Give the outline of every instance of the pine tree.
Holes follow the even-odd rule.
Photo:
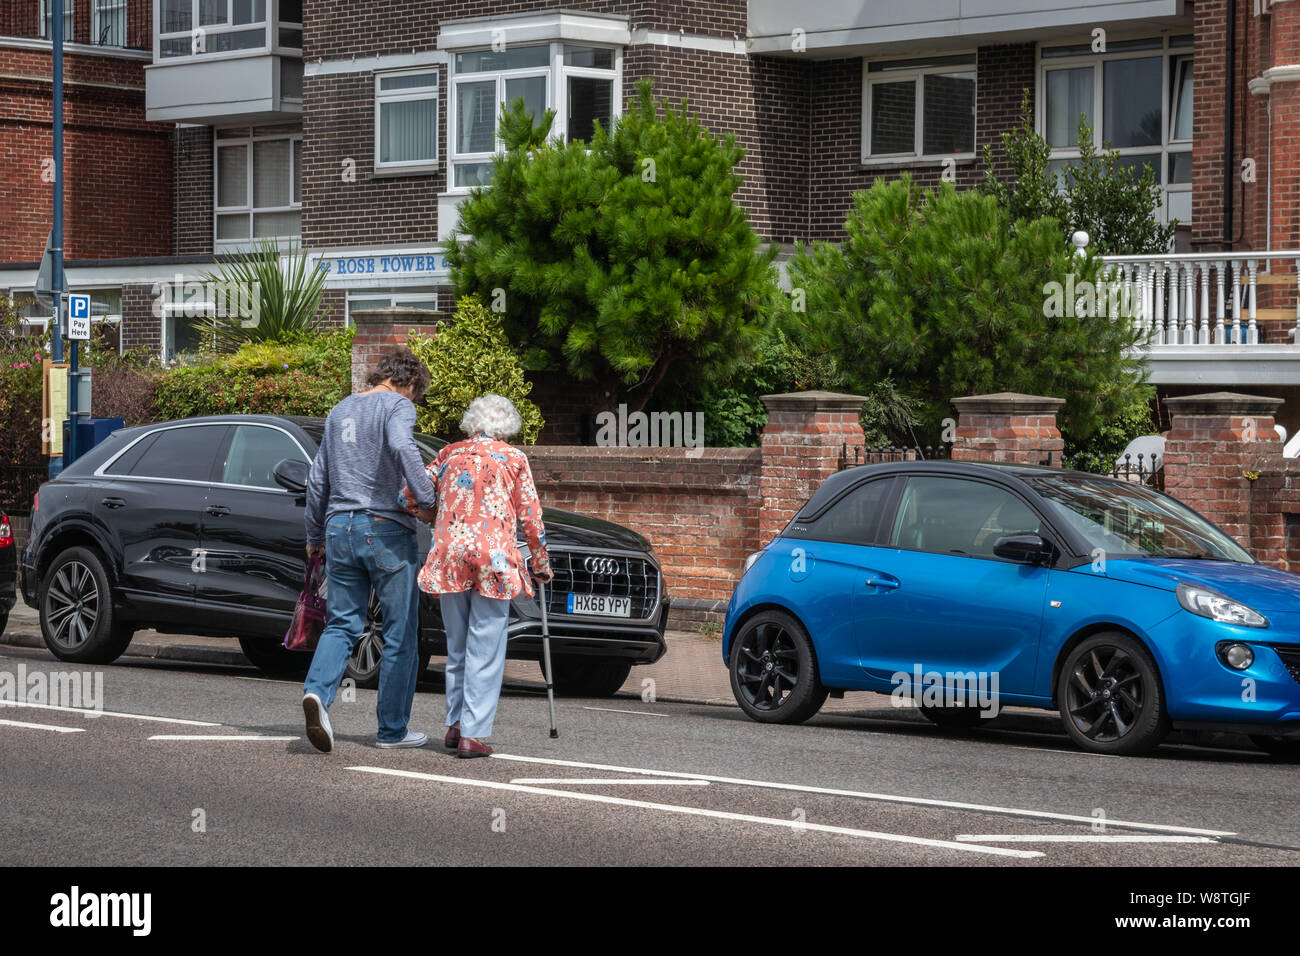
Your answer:
[[[734,196],[742,181],[734,170],[744,154],[731,135],[719,140],[702,127],[684,101],[680,109],[656,106],[649,81],[642,82],[636,99],[608,131],[597,124],[590,143],[549,140],[550,112],[536,121],[519,100],[503,109],[500,127],[506,151],[495,160],[492,186],[475,189],[460,208],[464,242],[452,242],[448,255],[457,294],[476,293],[501,317],[509,339],[522,349],[528,369],[562,369],[576,379],[593,382],[642,409],[659,388],[696,383],[725,374],[744,362],[768,331],[778,298],[773,250],[764,250]]]

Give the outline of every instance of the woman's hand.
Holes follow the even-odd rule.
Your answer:
[[[432,526],[436,524],[437,513],[436,509],[430,508],[431,509],[416,508],[413,512],[416,517],[421,521]]]

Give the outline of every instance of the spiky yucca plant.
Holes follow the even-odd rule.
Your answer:
[[[312,267],[304,250],[291,248],[282,261],[279,247],[273,241],[264,241],[253,251],[239,254],[234,259],[219,263],[216,271],[207,275],[204,281],[225,292],[226,300],[251,304],[251,314],[230,314],[234,310],[228,307],[225,314],[210,316],[197,322],[196,326],[206,341],[210,341],[218,352],[234,352],[247,343],[283,343],[297,341],[319,331],[321,303],[324,291],[325,271]]]

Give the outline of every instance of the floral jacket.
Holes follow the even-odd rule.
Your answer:
[[[512,446],[481,434],[443,448],[437,458],[426,467],[437,493],[437,516],[430,551],[417,579],[421,591],[434,594],[457,593],[473,589],[488,598],[511,599],[522,593],[530,597],[535,594],[516,541],[516,524],[521,525],[531,553],[533,572],[544,573],[549,570],[542,511],[525,454]],[[402,506],[414,514],[417,506],[406,487],[399,494]]]

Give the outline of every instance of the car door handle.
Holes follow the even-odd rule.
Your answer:
[[[897,589],[901,586],[901,582],[891,576],[885,575],[872,575],[867,578],[865,583],[869,587],[874,587],[886,590],[892,590]]]
[[[101,500],[101,504],[107,508],[111,509],[115,509],[123,507],[127,504],[124,499],[116,497],[107,497]]]
[[[229,507],[218,505],[210,505],[205,509],[208,514],[215,517],[219,517],[229,515],[230,511]]]

